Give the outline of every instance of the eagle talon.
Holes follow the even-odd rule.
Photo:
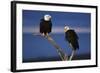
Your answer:
[[[42,33],[43,36],[46,36],[44,35],[46,34]]]
[[[48,36],[48,33],[46,33],[46,36]]]

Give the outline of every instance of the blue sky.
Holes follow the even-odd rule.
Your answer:
[[[29,10],[31,11],[27,10],[24,10],[23,12],[24,22],[24,26],[28,26],[39,25],[40,19],[43,18],[44,15],[46,14],[50,14],[52,16],[52,20],[53,26],[57,26],[55,25],[60,26],[61,26],[65,24],[67,24],[71,26],[84,27],[90,27],[90,14],[88,13],[81,13],[67,12],[57,12],[43,11],[33,11]]]
[[[73,12],[57,12],[45,11],[41,11],[27,10],[23,10],[23,57],[24,59],[35,58],[42,57],[46,57],[51,56],[49,57],[57,56],[58,56],[58,55],[54,47],[49,43],[48,42],[48,41],[39,36],[32,35],[35,31],[37,34],[37,30],[39,33],[39,29],[40,19],[43,18],[44,15],[47,14],[51,15],[52,19],[51,18],[52,22],[52,30],[51,35],[52,37],[57,43],[58,44],[62,47],[65,52],[69,54],[71,53],[71,49],[70,51],[68,44],[65,40],[64,38],[64,34],[63,29],[65,25],[69,26],[70,27],[76,31],[79,37],[79,41],[80,47],[79,52],[78,50],[77,54],[81,54],[90,53],[90,29],[91,29],[90,27],[91,23],[90,18],[91,20],[91,14],[87,13],[81,13],[77,12],[79,13]],[[52,34],[53,33],[55,34]],[[61,34],[58,34],[59,33]],[[67,48],[69,49],[66,49]]]

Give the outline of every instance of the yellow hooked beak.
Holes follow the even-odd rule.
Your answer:
[[[64,32],[67,32],[67,29],[64,29]]]

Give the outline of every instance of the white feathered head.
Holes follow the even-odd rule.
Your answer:
[[[70,28],[67,26],[64,27],[64,32],[67,32]]]
[[[51,16],[47,14],[45,15],[44,16],[44,20],[46,21],[50,21],[51,17]]]

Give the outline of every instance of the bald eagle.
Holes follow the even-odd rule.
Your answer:
[[[64,28],[65,36],[66,42],[67,40],[69,44],[72,49],[73,50],[69,60],[71,60],[74,55],[75,51],[79,49],[79,45],[78,41],[79,37],[78,36],[74,30],[69,28],[70,27],[66,26]]]
[[[51,16],[49,15],[44,15],[44,17],[45,18],[41,19],[40,24],[40,33],[44,36],[48,35],[51,31],[52,27]]]

